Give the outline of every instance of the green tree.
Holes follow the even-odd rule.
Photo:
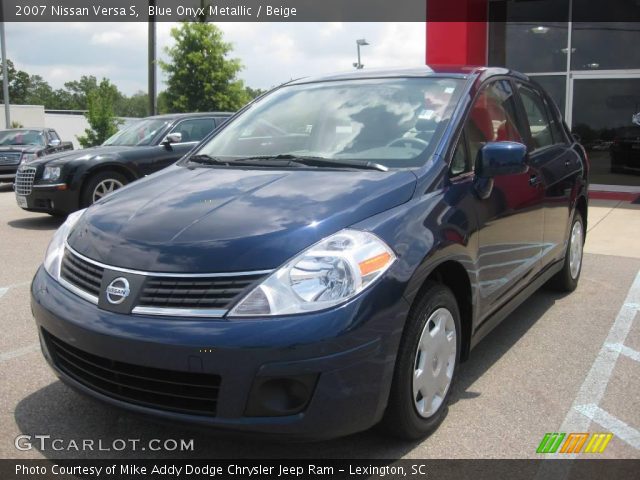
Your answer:
[[[265,90],[258,88],[254,89],[248,86],[244,88],[250,100],[252,100],[266,93],[266,90]]]
[[[117,87],[104,77],[95,90],[88,93],[87,97],[88,111],[85,115],[91,128],[85,129],[85,135],[77,138],[83,148],[89,147],[102,144],[104,141],[117,132],[119,125],[121,121],[115,117],[114,106],[119,93]]]
[[[141,91],[139,91],[130,96],[121,95],[114,106],[115,112],[118,116],[131,117],[143,117],[148,115],[148,93]]]
[[[16,69],[12,61],[7,58],[7,67],[9,83],[9,99],[11,104],[24,104],[27,97],[29,82],[29,74],[21,70]],[[0,89],[0,98],[3,104],[4,102],[4,93],[2,89]],[[0,73],[3,65],[0,61]]]
[[[231,44],[224,41],[222,31],[212,23],[184,23],[170,31],[176,45],[166,49],[170,62],[160,62],[160,66],[167,76],[167,89],[164,93],[168,110],[174,112],[235,111],[249,100],[243,82],[236,77],[242,68],[241,62],[237,59],[227,58],[232,50]]]

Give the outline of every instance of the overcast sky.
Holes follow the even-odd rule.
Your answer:
[[[218,23],[228,41],[233,44],[233,56],[241,59],[245,67],[240,76],[248,86],[255,88],[269,88],[292,78],[351,69],[356,59],[355,39],[365,37],[372,45],[361,48],[365,67],[415,66],[425,64],[425,22],[408,23]],[[109,78],[125,93],[130,94],[140,90],[147,91],[147,23],[6,23],[7,55],[21,69],[41,76],[55,88],[59,88],[67,81],[79,79],[82,74]],[[164,58],[164,49],[171,41],[170,30],[175,24],[157,23],[158,55]]]

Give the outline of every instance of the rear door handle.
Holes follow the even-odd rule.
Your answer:
[[[540,183],[540,180],[539,180],[537,175],[531,175],[529,180],[529,184],[532,186],[534,186]]]

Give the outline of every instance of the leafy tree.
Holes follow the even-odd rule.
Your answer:
[[[9,99],[12,104],[25,104],[29,82],[29,74],[23,71],[16,69],[12,61],[7,59],[7,65],[9,84]],[[4,91],[0,88],[0,99],[4,104]],[[2,70],[2,64],[0,61],[0,73]]]
[[[88,112],[85,115],[88,121],[90,128],[85,130],[85,135],[77,138],[83,148],[89,147],[102,144],[104,141],[117,132],[120,120],[115,117],[114,110],[114,105],[119,93],[117,87],[104,77],[95,90],[90,91],[87,95]]]
[[[244,88],[246,92],[248,97],[252,100],[266,93],[266,90],[265,90],[258,88],[254,89],[248,86]]]
[[[143,117],[148,115],[148,94],[145,92],[139,91],[130,96],[120,95],[120,98],[116,101],[116,105],[114,107],[117,115],[127,117]]]
[[[242,67],[240,60],[227,58],[232,49],[231,44],[224,41],[222,31],[212,23],[191,23],[185,22],[170,31],[176,45],[166,49],[170,62],[160,62],[161,69],[167,74],[167,88],[165,95],[168,110],[172,112],[232,111],[237,110],[249,100],[243,82],[236,77]]]

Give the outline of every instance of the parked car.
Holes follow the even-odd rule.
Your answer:
[[[17,128],[15,129],[0,130],[0,183],[5,182],[13,182],[15,178],[18,167],[21,162],[25,162],[32,161],[51,154],[74,149],[71,142],[62,142],[59,136],[55,130],[50,128]]]
[[[615,138],[610,149],[611,165],[611,173],[640,173],[640,126],[628,126],[617,129]]]
[[[381,421],[393,434],[416,439],[432,431],[443,417],[459,364],[480,340],[538,288],[548,282],[566,292],[576,288],[580,275],[587,220],[588,162],[583,148],[572,138],[551,98],[525,75],[499,68],[423,68],[407,70],[365,71],[289,82],[254,102],[179,162],[70,216],[55,235],[31,286],[32,308],[41,337],[44,354],[59,378],[79,391],[131,411],[219,428],[284,435],[306,439],[334,437],[366,429]]]
[[[145,118],[126,127],[97,147],[59,154],[22,163],[19,167],[15,184],[16,199],[19,206],[28,211],[44,212],[54,215],[64,215],[92,204],[97,200],[131,182],[166,167],[179,159],[226,120],[232,114],[223,112],[163,115]]]

